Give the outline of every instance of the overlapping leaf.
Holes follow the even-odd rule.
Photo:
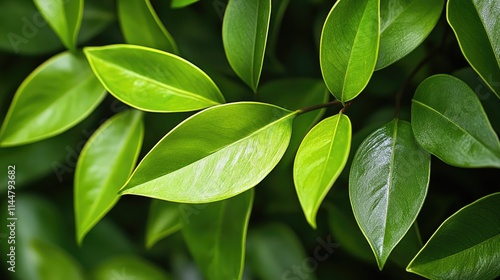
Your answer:
[[[170,7],[175,9],[176,8],[182,8],[190,5],[199,1],[200,0],[172,0],[170,3]]]
[[[131,44],[140,45],[166,51],[172,53],[178,53],[178,50],[174,40],[170,34],[166,29],[158,17],[149,0],[118,0],[118,13],[120,25],[124,36],[127,43]]]
[[[470,64],[495,93],[500,99],[500,83],[497,78],[500,77],[500,20],[500,6],[496,0],[449,0],[447,6],[447,19],[457,38],[463,54]]]
[[[288,145],[291,133],[292,121],[296,113],[269,104],[250,102],[242,102],[214,106],[196,114],[184,121],[166,135],[142,160],[121,192],[123,194],[141,195],[170,201],[186,203],[200,203],[216,201],[234,196],[255,186],[270,172],[282,157]]]
[[[324,24],[320,41],[320,64],[323,77],[328,88],[335,97],[342,102],[346,102],[353,99],[365,88],[369,81],[376,65],[380,38],[379,33],[379,27],[380,23],[379,10],[380,0],[360,0],[356,1],[346,0],[340,0],[335,3]]]
[[[414,138],[410,123],[396,119],[369,135],[363,142],[358,149],[353,160],[349,180],[349,192],[351,203],[356,220],[368,241],[376,257],[378,266],[382,269],[390,253],[403,237],[414,222],[421,208],[427,193],[430,173],[430,155],[418,145]]]
[[[415,136],[422,147],[448,164],[461,167],[500,167],[500,142],[485,113],[477,96],[466,83],[452,76],[446,75],[435,75],[424,80],[417,89],[412,102],[412,125]]]
[[[123,111],[107,121],[97,130],[85,145],[78,159],[75,175],[75,198],[75,215],[78,243],[82,243],[84,237],[101,218],[115,205],[119,198],[118,191],[127,180],[135,165],[141,146],[144,131],[141,112],[137,111]]]
[[[271,6],[271,0],[256,0],[252,1],[238,0],[230,0],[225,10],[223,22],[222,35],[225,52],[229,63],[238,76],[255,92],[258,85],[262,69],[270,20]]]
[[[246,236],[247,229],[253,202],[254,194],[253,189],[249,191],[228,199],[208,204],[197,214],[190,217],[183,230],[184,237],[190,251],[203,274],[208,280],[229,279],[242,279],[245,252]]]
[[[151,201],[148,219],[146,227],[146,247],[151,248],[155,243],[164,238],[176,232],[182,228],[184,224],[181,216],[180,207],[184,206],[181,204],[166,201],[155,199]]]
[[[344,168],[347,161],[350,150],[351,138],[352,130],[350,120],[346,115],[341,113],[323,120],[311,129],[302,142],[298,150],[295,161],[293,171],[294,181],[298,197],[307,220],[312,227],[316,229],[316,215],[320,205],[333,184]]]
[[[81,55],[76,55],[68,52],[64,52],[53,57],[40,66],[25,79],[17,91],[8,113],[0,131],[0,146],[11,146],[25,144],[45,139],[63,132],[75,125],[89,115],[105,96],[106,92],[92,72],[85,58]]]
[[[156,112],[178,112],[198,110],[225,102],[224,98],[215,84],[204,72],[189,62],[175,55],[149,48],[131,45],[111,45],[103,47],[88,47],[84,49],[85,52],[94,72],[107,90],[121,101],[140,110]]]
[[[500,193],[495,193],[484,197],[466,206],[445,220],[407,267],[407,271],[415,273],[430,279],[495,279],[500,276],[500,225]]]

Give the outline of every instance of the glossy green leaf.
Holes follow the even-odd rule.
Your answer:
[[[359,147],[355,155],[350,172],[349,183],[349,193],[353,212],[360,228],[368,241],[375,255],[379,268],[382,269],[391,252],[413,224],[421,208],[427,193],[430,173],[430,155],[418,145],[415,140],[409,123],[398,119],[394,119],[368,136]]]
[[[193,257],[204,276],[208,280],[231,279],[242,279],[247,229],[253,202],[254,194],[253,189],[229,199],[208,204],[198,213],[190,217],[183,230],[183,234],[188,247]]]
[[[444,5],[444,0],[421,0],[417,1],[411,0],[380,0],[380,14],[381,18],[380,29],[380,45],[377,63],[375,68],[380,69],[386,67],[407,55],[422,43],[436,25],[441,15]]]
[[[225,53],[229,63],[238,76],[255,92],[258,86],[263,64],[269,27],[271,12],[271,0],[256,0],[252,1],[238,0],[230,0],[226,8],[223,19],[222,36]]]
[[[441,225],[407,267],[407,271],[412,272],[430,279],[495,279],[500,276],[500,222],[500,193],[497,192],[484,197],[464,207],[444,221]]]
[[[178,8],[182,8],[190,5],[199,1],[201,0],[172,0],[170,3],[170,7],[174,9]]]
[[[74,202],[77,242],[81,244],[85,236],[92,228],[116,203],[119,198],[118,191],[127,180],[135,165],[141,147],[144,131],[141,112],[128,110],[115,115],[103,124],[92,136],[83,148],[78,160],[75,173],[74,192]]]
[[[122,102],[141,110],[155,112],[177,112],[198,110],[225,102],[224,98],[215,84],[204,72],[189,62],[175,55],[149,48],[130,45],[112,45],[103,47],[86,47],[84,51],[94,72],[107,90]]]
[[[88,116],[107,94],[92,72],[85,58],[81,55],[75,55],[68,52],[64,52],[53,57],[37,68],[26,78],[18,89],[10,107],[0,133],[0,146],[13,146],[35,142],[62,133],[75,125]]]
[[[462,52],[469,63],[496,94],[500,99],[500,84],[497,80],[500,75],[500,20],[500,6],[496,0],[449,0],[447,6],[447,19],[457,38]]]
[[[255,186],[272,170],[282,157],[288,145],[291,133],[292,121],[296,113],[269,104],[250,102],[242,102],[214,106],[196,114],[184,121],[166,135],[142,160],[120,193],[139,195],[181,203],[200,203],[217,201],[237,195]]]
[[[37,274],[36,279],[51,280],[61,280],[68,279],[81,280],[85,279],[82,269],[75,259],[61,248],[55,245],[42,240],[34,238],[28,246],[30,246],[32,251],[31,252],[30,265],[35,267]],[[57,269],[53,269],[55,264],[57,264]]]
[[[297,194],[308,223],[314,228],[316,228],[316,215],[323,200],[335,181],[343,170],[347,161],[350,149],[352,130],[350,120],[346,115],[340,113],[334,116],[330,117],[323,120],[311,129],[302,142],[298,150],[295,160],[293,171],[294,182],[296,187]]]
[[[131,44],[140,45],[166,51],[172,53],[178,53],[178,50],[174,40],[170,34],[166,29],[158,17],[149,0],[118,0],[118,13],[121,29],[127,43]]]
[[[183,228],[183,223],[179,207],[183,207],[181,204],[155,199],[151,201],[151,203],[146,228],[146,247],[151,248],[155,243],[164,238],[178,231]]]
[[[133,255],[125,255],[111,258],[100,264],[93,272],[93,279],[96,280],[133,280],[166,280],[173,279],[159,267],[149,261]]]
[[[84,2],[83,0],[60,1],[61,0],[33,0],[36,6],[42,16],[48,23],[68,49],[75,51],[76,47],[76,42],[82,19]]]
[[[342,102],[346,102],[355,98],[365,88],[369,81],[376,65],[380,38],[379,33],[379,27],[380,23],[379,10],[380,0],[360,0],[356,1],[348,0],[338,0],[331,10],[324,24],[320,41],[320,64],[323,77],[329,90],[336,98]]]
[[[448,164],[461,167],[500,167],[500,142],[485,113],[477,96],[467,84],[459,79],[448,75],[435,75],[424,80],[418,87],[412,101],[412,126],[416,138],[422,147]]]

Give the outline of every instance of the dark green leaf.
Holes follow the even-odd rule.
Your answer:
[[[146,228],[146,247],[151,248],[155,243],[164,238],[178,231],[183,228],[183,223],[181,215],[179,208],[183,205],[176,203],[155,199],[151,201],[151,203]]]
[[[118,256],[107,260],[98,266],[93,272],[93,279],[96,280],[147,280],[168,280],[172,278],[156,265],[146,260],[136,256],[130,255],[126,255],[122,256]]]
[[[64,280],[68,279],[81,280],[85,279],[82,269],[75,259],[61,248],[56,245],[47,242],[36,238],[34,238],[28,246],[31,248],[30,256],[30,265],[34,267],[37,272],[36,279],[51,280]],[[54,269],[56,265],[58,269]]]
[[[415,140],[409,123],[395,119],[369,135],[360,146],[355,155],[350,172],[349,183],[349,191],[352,208],[358,224],[366,237],[376,257],[378,266],[382,269],[391,252],[413,224],[421,208],[427,193],[430,173],[430,155],[420,147]]]
[[[200,0],[172,0],[170,3],[170,7],[174,9],[178,8],[182,8],[190,5],[199,1]]]

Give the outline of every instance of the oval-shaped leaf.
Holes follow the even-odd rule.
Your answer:
[[[461,167],[500,167],[500,142],[488,119],[478,98],[471,88],[464,82],[459,79],[449,75],[435,75],[424,80],[418,87],[414,96],[411,109],[413,130],[416,138],[422,147],[448,164]]]
[[[111,258],[99,265],[93,272],[93,277],[90,279],[99,280],[112,280],[116,279],[131,280],[167,280],[172,278],[168,275],[159,267],[153,263],[139,257],[132,255],[125,255]]]
[[[349,178],[349,193],[354,215],[358,224],[369,243],[375,255],[379,268],[382,269],[391,252],[413,224],[421,208],[427,193],[430,173],[430,155],[415,142],[410,123],[395,119],[368,136],[359,147],[354,157]]]
[[[500,193],[497,192],[482,198],[466,206],[445,220],[407,267],[407,271],[412,272],[430,279],[495,279],[500,276],[500,222]]]
[[[203,203],[225,199],[243,192],[255,186],[272,170],[284,154],[290,139],[292,122],[295,113],[269,104],[250,102],[240,102],[221,105],[209,108],[190,117],[167,134],[142,160],[121,192],[123,194],[133,194],[182,203]]]
[[[269,27],[271,11],[271,0],[256,0],[252,1],[238,0],[230,0],[226,8],[223,19],[222,36],[226,56],[231,67],[242,80],[255,92],[258,85],[262,69]]]
[[[367,85],[372,75],[376,64],[380,38],[379,33],[379,27],[380,23],[379,10],[380,0],[338,0],[331,10],[324,24],[320,41],[320,64],[323,77],[330,92],[339,100],[344,103],[356,97]]]
[[[421,44],[434,28],[440,18],[444,5],[444,0],[421,0],[417,1],[411,0],[380,0],[380,14],[381,18],[380,29],[380,45],[376,67],[377,70],[386,67],[404,57]]]
[[[344,168],[347,161],[350,149],[352,130],[350,120],[346,115],[340,113],[334,116],[330,117],[323,120],[311,129],[302,142],[298,150],[295,160],[293,171],[294,181],[298,197],[304,213],[309,224],[316,229],[316,215],[320,205],[333,184]]]
[[[178,50],[174,40],[170,34],[166,29],[158,17],[149,0],[118,0],[118,13],[121,29],[127,43],[131,44],[140,45],[166,51],[172,53],[178,53]]]
[[[253,189],[232,198],[208,204],[198,213],[190,217],[183,230],[183,234],[187,245],[193,257],[204,276],[207,280],[232,279],[241,279],[243,272],[247,229],[253,202],[254,194]]]
[[[173,0],[170,2],[170,6],[172,9],[181,8],[188,6],[199,1],[200,0]]]
[[[131,106],[141,110],[155,112],[180,112],[198,110],[225,102],[224,98],[215,84],[204,72],[189,62],[175,55],[149,48],[131,45],[111,45],[103,47],[86,47],[84,51],[94,72],[106,89],[118,99]]]
[[[105,96],[106,92],[92,72],[85,58],[81,55],[76,55],[68,52],[64,52],[53,57],[40,66],[29,75],[18,88],[0,132],[0,146],[11,146],[25,144],[45,139],[63,132],[74,126],[89,115],[102,100]]]
[[[500,83],[497,81],[500,76],[500,20],[500,6],[496,0],[449,0],[447,4],[447,19],[456,36],[463,54],[469,63],[481,77],[491,88],[500,99]]]
[[[59,37],[65,46],[70,50],[75,51],[79,28],[82,20],[84,1],[80,0],[63,1],[57,0],[33,0],[40,13]]]
[[[151,201],[151,203],[146,228],[146,247],[151,248],[155,243],[164,238],[178,231],[183,228],[183,223],[179,207],[182,207],[182,204],[175,203],[162,200],[155,199]]]
[[[85,279],[83,272],[80,266],[71,255],[70,255],[56,245],[47,242],[39,239],[35,238],[29,244],[31,250],[30,254],[31,256],[30,260],[31,266],[34,266],[37,272],[36,279],[70,279],[81,280]]]
[[[115,115],[107,121],[96,131],[85,145],[78,159],[75,174],[74,193],[75,216],[77,240],[80,245],[85,236],[100,219],[115,205],[119,198],[118,191],[127,180],[135,165],[141,147],[144,131],[141,112],[128,110]]]

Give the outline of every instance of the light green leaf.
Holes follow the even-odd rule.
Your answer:
[[[414,222],[421,208],[427,193],[430,173],[430,155],[415,142],[410,123],[395,119],[368,136],[359,147],[353,160],[349,180],[349,193],[353,212],[360,228],[368,241],[375,255],[379,269],[382,269],[391,252],[410,228]]]
[[[184,224],[181,217],[181,213],[179,211],[179,207],[182,207],[182,204],[174,203],[161,200],[155,199],[151,201],[151,203],[146,228],[146,247],[151,248],[155,243],[164,238],[176,232],[182,228]]]
[[[92,136],[85,145],[78,159],[75,173],[74,192],[75,217],[77,241],[81,244],[85,236],[117,202],[119,198],[118,192],[120,188],[127,180],[135,165],[141,147],[144,131],[141,112],[128,110],[115,115],[103,124]]]
[[[198,266],[207,280],[232,279],[241,279],[243,272],[247,229],[253,202],[254,194],[253,189],[232,198],[208,204],[197,214],[190,217],[183,230],[184,237],[190,252]]]
[[[172,0],[170,3],[170,7],[173,9],[182,8],[190,5],[199,1],[200,0]]]
[[[291,133],[292,121],[296,113],[269,104],[250,102],[242,102],[215,106],[198,113],[187,119],[167,134],[142,160],[120,193],[139,195],[181,203],[200,203],[217,201],[237,195],[257,185],[274,167],[282,157],[288,145]]]
[[[100,264],[93,272],[93,278],[90,279],[99,280],[166,280],[173,279],[159,267],[153,263],[139,257],[132,255],[125,255],[111,258]]]
[[[381,18],[380,29],[380,46],[376,68],[377,70],[386,67],[407,55],[421,44],[434,28],[440,18],[444,5],[444,0],[380,0],[380,14]]]
[[[463,54],[469,63],[481,77],[491,88],[500,99],[500,83],[497,81],[500,76],[500,20],[500,6],[496,0],[449,0],[447,4],[447,19],[455,34]]]
[[[149,0],[118,0],[118,13],[120,26],[127,43],[131,44],[140,45],[166,51],[174,54],[178,53],[178,50],[174,40],[164,26],[154,10]]]
[[[461,167],[500,167],[500,142],[485,113],[477,96],[467,84],[459,79],[449,75],[435,75],[424,80],[418,87],[412,101],[412,126],[416,138],[422,147],[448,164]]]
[[[379,33],[380,18],[379,13],[380,0],[338,0],[331,10],[324,24],[320,41],[320,64],[323,77],[330,92],[339,100],[344,103],[355,98],[367,85],[372,75],[376,64],[380,38]]]
[[[69,1],[53,0],[33,0],[39,12],[48,23],[58,36],[66,47],[72,51],[76,51],[76,42],[82,19],[84,3],[84,0],[73,0]]]
[[[271,13],[271,0],[256,0],[252,1],[240,0],[230,0],[226,8],[223,20],[222,35],[223,43],[227,59],[229,63],[238,76],[255,92],[257,88],[261,74],[266,46]]]
[[[29,245],[31,248],[31,260],[30,265],[34,267],[37,272],[36,279],[49,280],[63,280],[68,279],[81,280],[85,279],[81,268],[74,258],[56,245],[44,241],[36,238],[31,241]]]
[[[8,113],[0,131],[0,146],[12,146],[30,143],[51,137],[66,131],[87,117],[107,94],[92,72],[85,58],[81,55],[76,55],[68,52],[64,52],[53,57],[37,68],[26,78],[18,89],[10,107]]]
[[[333,184],[344,168],[347,161],[350,149],[352,130],[350,120],[346,115],[340,113],[334,116],[330,117],[323,120],[311,129],[302,142],[298,150],[295,160],[293,171],[294,182],[296,187],[297,194],[308,223],[314,228],[316,228],[316,215],[320,205]]]
[[[215,84],[204,72],[189,62],[175,55],[149,48],[131,45],[111,45],[102,47],[86,47],[84,51],[94,72],[106,89],[118,99],[131,106],[144,111],[159,112],[180,112],[198,110],[225,102],[224,98]]]
[[[407,271],[412,272],[430,279],[495,279],[500,276],[500,222],[500,193],[497,192],[484,197],[464,207],[444,221],[407,267]]]

